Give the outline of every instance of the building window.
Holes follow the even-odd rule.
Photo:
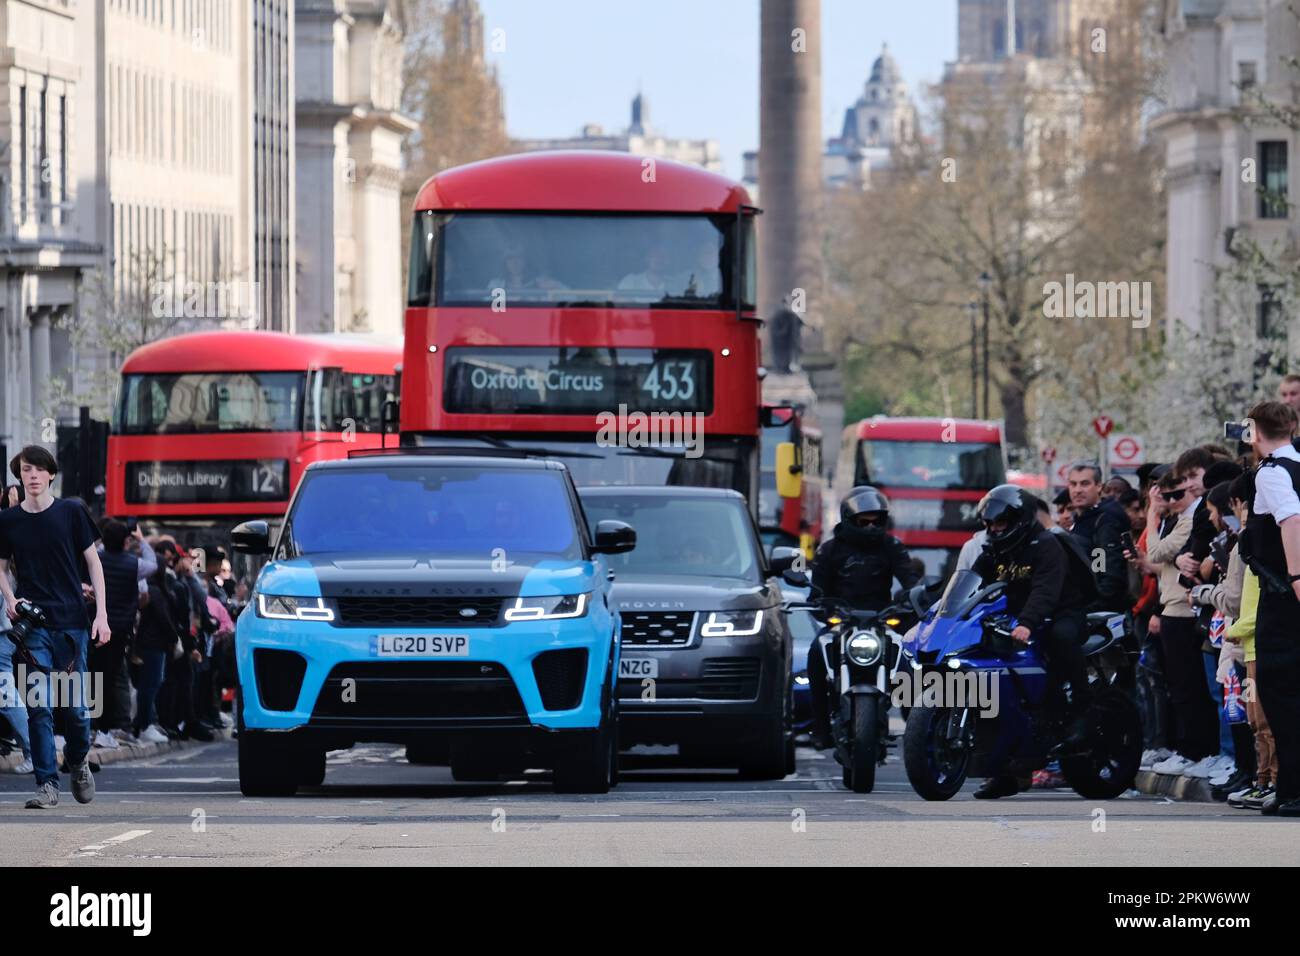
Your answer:
[[[1258,217],[1262,219],[1288,219],[1288,145],[1286,141],[1261,141],[1258,145],[1258,163],[1260,176],[1258,206]]]
[[[1247,90],[1252,88],[1256,85],[1257,79],[1257,69],[1255,61],[1243,61],[1238,63],[1238,85],[1243,90]]]

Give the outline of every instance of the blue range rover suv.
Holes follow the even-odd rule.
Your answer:
[[[236,631],[240,787],[244,795],[286,795],[324,780],[326,752],[366,740],[405,744],[412,762],[449,764],[456,779],[493,779],[531,767],[553,767],[555,787],[564,792],[605,792],[617,779],[617,680],[620,616],[611,603],[607,556],[635,546],[635,532],[625,522],[603,521],[589,531],[570,474],[559,461],[515,456],[362,452],[347,460],[312,464],[303,476],[273,549],[264,522],[246,522],[231,535],[236,550],[270,555]]]

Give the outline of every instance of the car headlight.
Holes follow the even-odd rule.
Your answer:
[[[584,593],[575,595],[535,597],[518,597],[513,605],[507,608],[504,616],[507,621],[523,621],[565,619],[581,617],[586,613],[588,595]]]
[[[259,592],[256,596],[256,613],[258,617],[279,620],[294,620],[320,622],[331,622],[336,619],[333,602],[321,597],[297,597],[278,595],[270,595]]]
[[[862,631],[854,634],[847,642],[846,651],[851,661],[859,666],[871,666],[878,662],[882,656],[884,648],[884,642],[878,635],[870,631]]]
[[[700,630],[701,635],[705,637],[720,637],[751,636],[758,633],[762,626],[764,611],[759,609],[742,611],[722,611],[710,612]]]

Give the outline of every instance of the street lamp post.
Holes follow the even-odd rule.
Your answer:
[[[968,314],[970,329],[970,374],[971,400],[970,413],[972,418],[978,418],[978,345],[977,318],[980,306],[978,302],[972,300],[964,307]]]
[[[979,275],[978,283],[981,294],[983,313],[982,359],[983,369],[982,418],[987,420],[990,414],[989,397],[989,350],[990,300],[989,295],[992,283],[992,278],[986,270]]]

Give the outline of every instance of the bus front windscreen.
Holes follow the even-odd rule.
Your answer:
[[[117,427],[118,434],[137,435],[299,431],[302,426],[302,406],[305,372],[245,372],[211,373],[191,373],[128,374],[124,377]]]
[[[411,306],[534,307],[621,307],[734,310],[735,215],[704,215],[427,212],[416,215],[412,245],[410,299]],[[747,235],[744,281],[747,308],[753,300],[752,265],[755,250],[752,235]]]
[[[856,484],[871,484],[886,487],[955,490],[987,490],[1006,481],[1006,476],[1000,447],[995,444],[930,441],[864,440],[859,442]]]

